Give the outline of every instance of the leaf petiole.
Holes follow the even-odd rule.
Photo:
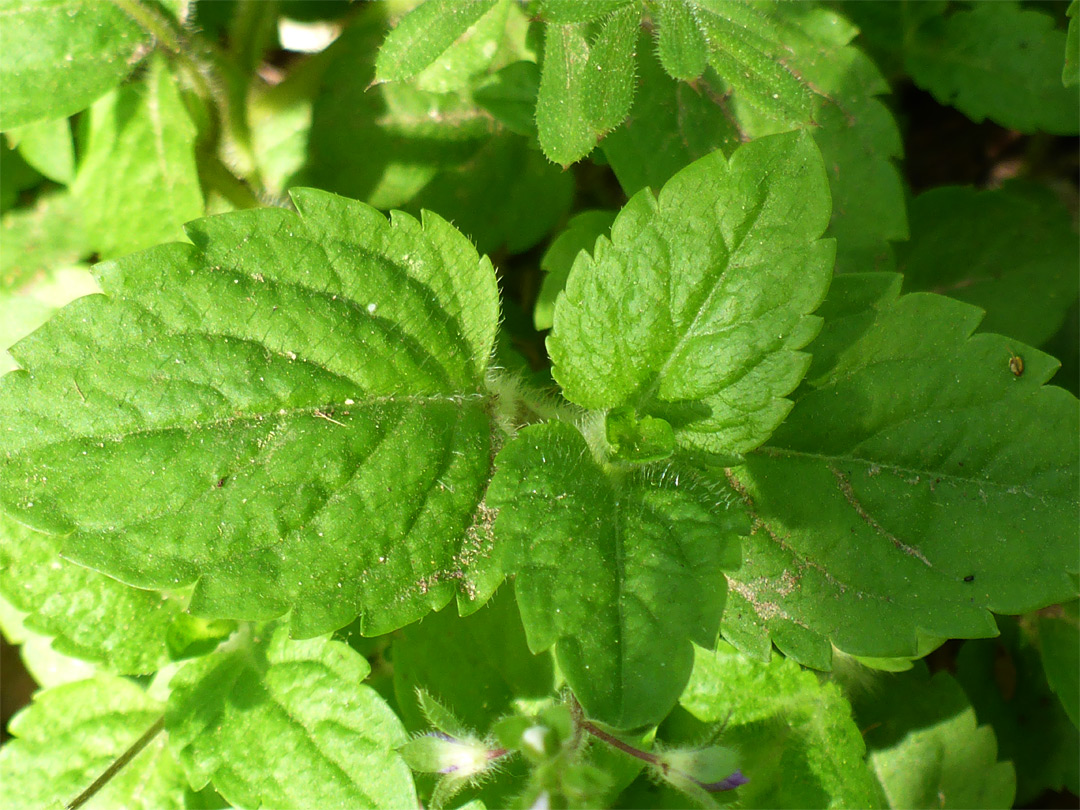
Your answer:
[[[66,810],[76,810],[87,802],[95,795],[109,782],[157,736],[164,728],[165,715],[162,715],[151,727],[126,750],[110,764],[108,768],[88,787],[66,806]]]

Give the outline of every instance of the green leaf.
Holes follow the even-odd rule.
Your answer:
[[[86,147],[72,191],[81,204],[84,226],[93,248],[106,259],[182,237],[182,224],[205,213],[195,161],[195,129],[163,59],[155,57],[143,84],[125,86],[97,101],[90,110]]]
[[[758,140],[739,149],[728,162],[718,151],[687,167],[666,184],[657,199],[647,189],[636,194],[615,220],[610,239],[598,239],[593,257],[580,253],[555,311],[554,329],[548,339],[554,375],[569,400],[590,409],[627,405],[671,422],[679,445],[715,453],[742,453],[763,442],[791,407],[785,397],[799,382],[809,362],[799,351],[817,332],[819,321],[809,315],[821,301],[831,276],[833,244],[819,239],[828,219],[829,207],[824,167],[810,137],[794,133]]]
[[[485,733],[495,718],[510,711],[515,699],[545,698],[555,690],[551,655],[532,655],[528,648],[520,617],[510,589],[504,588],[478,612],[461,619],[450,609],[446,609],[402,630],[393,643],[394,691],[402,720],[410,730],[426,730],[427,726],[417,695],[418,687],[433,694],[469,727]],[[441,731],[457,736],[452,730],[438,726]]]
[[[545,274],[534,310],[534,325],[538,331],[552,328],[557,296],[563,291],[572,266],[579,252],[584,251],[591,252],[598,238],[607,235],[615,218],[615,211],[591,210],[577,213],[567,222],[565,227],[552,242],[541,259],[540,266]]]
[[[745,3],[732,3],[725,0],[688,0],[692,13],[711,48],[709,62],[725,86],[736,93],[741,104],[788,125],[799,126],[811,119],[813,108],[812,92],[802,79],[787,64],[790,48],[786,40],[783,12],[779,13]]]
[[[545,21],[557,24],[587,23],[597,21],[606,16],[629,6],[634,6],[638,4],[638,0],[542,0],[540,10]]]
[[[5,43],[0,59],[0,83],[5,88],[0,101],[0,129],[7,130],[45,119],[67,117],[81,110],[122,81],[132,70],[149,42],[149,38],[121,8],[109,0],[37,0],[30,4],[23,0],[0,0],[0,33]]]
[[[717,149],[730,154],[743,139],[731,114],[710,83],[703,79],[694,86],[670,78],[654,53],[647,36],[643,34],[637,44],[641,81],[634,105],[626,122],[607,136],[601,147],[626,195],[631,196],[647,186],[658,190],[682,168]]]
[[[1080,16],[1080,0],[1072,0],[1066,12],[1069,19],[1067,33],[1067,38],[1065,46],[1065,60],[1062,73],[1062,82],[1065,87],[1071,87],[1080,84],[1080,26],[1078,26],[1078,16]]]
[[[426,0],[402,18],[390,32],[377,54],[375,82],[399,81],[410,78],[434,63],[444,54],[496,5],[496,0]]]
[[[368,88],[374,76],[373,54],[384,30],[384,3],[369,3],[328,51],[325,77],[313,107],[306,181],[325,189],[360,199],[378,208],[406,208],[416,215],[423,207],[439,213],[475,240],[481,252],[492,252],[506,243],[514,252],[533,246],[563,218],[573,196],[573,178],[548,162],[522,138],[502,129],[485,106],[490,100],[470,99],[467,93],[430,93],[409,84],[393,83]],[[511,6],[509,30],[520,11]],[[491,88],[491,80],[479,80],[476,86]],[[534,114],[529,100],[528,119]]]
[[[1047,609],[1037,614],[1037,630],[1043,667],[1048,684],[1057,695],[1074,726],[1080,727],[1080,627],[1080,602],[1073,600],[1062,605]]]
[[[715,653],[696,648],[693,673],[679,703],[701,722],[724,724],[719,743],[739,750],[740,769],[750,781],[738,789],[739,804],[749,807],[876,807],[873,780],[864,762],[864,740],[852,718],[850,705],[835,684],[823,682],[791,661],[776,657],[769,663],[754,662],[722,643]]]
[[[691,81],[701,76],[706,67],[708,56],[708,46],[705,37],[694,16],[694,7],[679,0],[659,0],[656,4],[657,52],[661,65],[670,77],[683,81]]]
[[[918,196],[911,206],[911,241],[899,250],[899,267],[904,273],[906,289],[941,292],[987,310],[980,330],[999,333],[1038,347],[1047,341],[1062,325],[1069,307],[1076,301],[1079,280],[1076,272],[1077,238],[1069,212],[1049,190],[1033,185],[1010,184],[1000,190],[984,191],[958,187],[939,187]]]
[[[493,116],[512,133],[534,138],[537,134],[534,110],[539,87],[540,73],[537,64],[529,61],[516,61],[477,83],[473,91],[473,100]]]
[[[980,722],[992,725],[996,734],[1001,758],[1011,760],[1016,769],[1016,806],[1035,803],[1046,790],[1077,789],[1080,778],[1080,735],[1051,691],[1042,667],[1039,651],[1025,626],[1029,620],[1025,617],[1022,623],[1011,619],[1001,619],[1001,638],[964,643],[956,658],[956,677],[968,695]]]
[[[925,665],[919,661],[913,670],[884,677],[856,702],[856,713],[870,751],[868,758],[891,808],[1011,808],[1016,791],[1016,776],[1012,763],[998,760],[998,749],[993,727],[977,725],[975,713],[960,686],[947,672],[940,672],[930,678]]]
[[[165,643],[165,633],[184,605],[179,597],[132,588],[94,571],[75,565],[59,558],[56,539],[23,527],[8,517],[0,515],[0,592],[18,609],[30,614],[25,620],[28,627],[40,633],[54,637],[53,646],[63,654],[98,662],[119,674],[144,674],[156,671],[169,661]]]
[[[40,281],[41,276],[53,273],[64,267],[69,267],[90,253],[82,228],[78,206],[68,193],[41,194],[32,208],[22,208],[7,212],[0,221],[0,237],[5,248],[0,254],[0,291],[13,294],[20,288],[25,289]],[[5,335],[15,335],[5,330]]]
[[[947,18],[934,18],[916,30],[909,42],[905,64],[914,83],[930,92],[940,103],[954,106],[977,123],[986,119],[1021,132],[1043,131],[1064,136],[1080,132],[1080,98],[1076,89],[1064,88],[1060,80],[1061,56],[1066,46],[1066,32],[1055,29],[1053,17],[1011,1],[977,3],[955,10]]]
[[[833,202],[832,217],[827,234],[837,238],[837,271],[887,269],[892,263],[889,242],[908,237],[903,187],[893,161],[902,155],[901,136],[890,112],[877,97],[889,89],[876,67],[851,42],[857,30],[836,13],[807,4],[781,4],[767,19],[783,40],[784,64],[815,90],[811,106],[797,123],[812,134],[825,160]],[[603,149],[628,196],[647,185],[658,190],[677,170],[719,147],[729,155],[738,142],[791,130],[789,113],[744,101],[748,88],[727,88],[711,69],[691,87],[667,79],[655,58],[642,59],[643,86],[628,121],[605,139]],[[649,48],[639,43],[639,52]]]
[[[42,183],[42,176],[21,157],[18,152],[8,147],[6,139],[0,138],[0,213],[6,213],[16,206],[24,192]]]
[[[19,521],[65,535],[64,556],[142,588],[176,588],[195,583],[191,612],[209,618],[274,618],[289,611],[296,635],[313,635],[343,626],[362,613],[364,632],[375,635],[408,623],[451,599],[468,559],[477,555],[464,536],[489,473],[489,419],[482,387],[496,328],[498,301],[493,269],[455,229],[433,214],[420,223],[400,213],[390,220],[364,205],[308,189],[292,193],[299,215],[278,208],[237,212],[189,224],[194,245],[167,245],[99,267],[103,295],[77,301],[12,351],[24,369],[0,379],[0,501]]]
[[[497,538],[508,545],[509,569],[516,572],[515,589],[530,649],[537,653],[555,645],[560,669],[588,714],[618,729],[658,723],[672,708],[689,674],[692,661],[691,641],[710,646],[715,643],[724,597],[722,569],[738,565],[735,531],[742,517],[738,510],[727,510],[685,476],[633,474],[603,468],[592,457],[582,435],[566,423],[554,422],[525,428],[498,456],[496,475],[488,491],[487,502],[500,511],[495,527]]]
[[[615,10],[600,22],[597,35],[590,43],[586,24],[548,25],[546,29],[543,65],[537,99],[536,116],[540,143],[546,156],[565,167],[586,156],[601,137],[624,120],[632,104],[635,82],[635,45],[640,19],[640,10],[631,5]]]
[[[72,200],[66,194],[44,195],[33,209],[18,209],[5,214],[0,223],[0,235],[4,248],[0,256],[0,375],[19,367],[6,349],[47,321],[54,311],[75,298],[98,291],[98,286],[86,269],[73,263],[85,248],[77,212]]]
[[[434,62],[417,75],[414,80],[420,89],[436,92],[468,91],[472,78],[485,72],[493,62],[500,59],[500,47],[505,44],[507,24],[512,0],[498,0],[497,4],[488,11],[464,34]]]
[[[324,639],[292,641],[281,627],[266,629],[230,651],[218,652],[188,664],[173,677],[165,721],[170,743],[192,784],[200,788],[210,782],[231,804],[253,807],[373,808],[418,806],[410,771],[395,750],[408,740],[399,720],[373,689],[360,683],[370,671],[365,659],[345,644]]]
[[[821,152],[828,172],[833,211],[827,235],[837,239],[837,272],[892,269],[891,242],[907,239],[908,233],[904,185],[894,162],[904,157],[900,130],[889,108],[881,98],[890,88],[873,62],[859,49],[850,44],[858,30],[838,14],[806,4],[783,5],[790,16],[791,31],[784,36],[792,52],[787,64],[816,91],[811,133]],[[745,131],[756,137],[774,130],[779,121],[758,130],[744,115],[739,117]]]
[[[73,181],[75,172],[75,157],[70,122],[65,118],[40,121],[6,132],[8,142],[17,147],[24,160],[48,178],[64,185],[68,185]]]
[[[8,727],[14,738],[0,750],[0,794],[4,807],[13,810],[60,807],[76,798],[162,716],[162,706],[131,681],[105,674],[38,692],[32,704],[13,718]],[[186,779],[167,749],[166,736],[159,734],[94,797],[92,806],[99,810],[179,810],[185,807]]]
[[[1044,385],[1058,367],[1053,358],[1011,342],[1026,364],[1021,377],[1010,370],[1009,341],[994,334],[971,335],[981,317],[975,308],[927,293],[898,297],[900,277],[874,274],[838,277],[822,312],[827,324],[811,349],[815,358],[791,413],[766,446],[726,475],[752,514],[755,527],[743,567],[729,578],[731,594],[724,624],[725,636],[744,649],[767,655],[769,638],[786,654],[810,666],[829,668],[832,645],[853,655],[875,657],[911,656],[917,650],[917,631],[942,638],[984,637],[997,632],[990,612],[1019,613],[1074,597],[1077,588],[1066,572],[1080,571],[1080,547],[1076,542],[1078,401],[1062,389]]]

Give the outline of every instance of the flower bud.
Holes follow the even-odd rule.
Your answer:
[[[698,795],[702,792],[711,793],[734,789],[747,782],[747,778],[736,768],[737,758],[735,750],[719,746],[697,749],[675,749],[658,752],[655,767],[660,776],[677,788],[692,795]]]
[[[436,732],[412,739],[400,749],[400,753],[412,770],[420,772],[447,774],[452,774],[459,779],[467,779],[485,771],[496,753],[491,751],[480,741],[469,738],[460,740],[441,733]]]

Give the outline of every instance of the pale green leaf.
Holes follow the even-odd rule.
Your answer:
[[[722,642],[716,652],[696,648],[693,673],[679,703],[700,721],[724,726],[718,742],[738,750],[740,769],[750,782],[738,788],[739,805],[748,807],[805,808],[876,807],[874,783],[863,759],[865,749],[862,736],[852,717],[850,705],[836,685],[822,681],[793,662],[776,656],[768,663],[750,660]]]
[[[62,685],[37,693],[33,703],[13,718],[8,727],[14,738],[0,750],[0,797],[7,810],[58,808],[73,800],[161,718],[163,707],[130,680],[100,674],[95,678]],[[91,807],[99,810],[178,810],[185,807],[186,780],[167,748],[166,736],[160,733],[95,796]]]
[[[669,76],[682,81],[691,81],[701,76],[707,64],[708,46],[703,33],[694,17],[694,8],[681,0],[659,0],[656,4],[657,39],[657,51],[660,62]]]
[[[458,617],[452,608],[448,608],[402,630],[392,646],[394,689],[400,716],[410,730],[428,730],[417,697],[417,689],[422,688],[444,703],[467,727],[486,733],[492,721],[511,710],[515,699],[547,698],[554,690],[552,659],[549,654],[532,655],[526,644],[525,635],[511,589],[506,587],[476,613],[464,618]]]
[[[53,646],[61,653],[97,662],[120,674],[142,674],[154,672],[169,661],[165,641],[166,631],[184,606],[180,597],[132,588],[96,572],[60,559],[56,539],[24,527],[0,514],[0,591],[18,609],[30,614],[25,620],[28,627],[40,633],[54,637]]]
[[[0,260],[0,375],[19,367],[6,349],[48,320],[54,311],[75,298],[98,291],[98,286],[86,269],[70,263],[86,249],[75,208],[68,195],[49,195],[41,198],[34,209],[20,209],[6,213],[0,223],[0,239],[4,240]]]
[[[376,61],[375,81],[382,82],[409,79],[434,63],[445,53],[496,5],[496,0],[426,0],[404,16],[390,32],[380,49]]]
[[[188,664],[173,677],[166,715],[166,728],[171,746],[193,785],[200,788],[210,782],[230,803],[245,807],[292,808],[373,808],[418,806],[411,774],[396,750],[408,740],[399,720],[373,689],[361,683],[370,670],[364,658],[345,644],[324,639],[291,640],[283,627],[258,631],[253,637],[236,641],[232,650],[217,652]]]
[[[714,453],[739,454],[762,443],[791,408],[785,397],[799,383],[809,359],[798,352],[817,332],[819,321],[809,315],[821,301],[832,273],[833,243],[819,238],[829,218],[827,182],[819,154],[808,136],[795,133],[760,139],[739,149],[729,161],[718,151],[688,166],[667,183],[657,199],[647,189],[635,195],[615,220],[610,239],[598,239],[593,256],[579,254],[555,311],[554,328],[547,341],[556,379],[569,400],[592,409],[626,405],[671,422],[680,445]]]
[[[1065,49],[1065,60],[1062,73],[1062,82],[1065,87],[1071,87],[1080,84],[1080,24],[1077,23],[1080,16],[1080,0],[1072,0],[1067,10],[1067,15],[1069,19]]]
[[[62,310],[49,324],[13,348],[24,369],[0,379],[0,502],[26,524],[65,534],[64,555],[142,588],[175,588],[195,583],[191,612],[207,617],[272,618],[290,611],[294,632],[308,636],[343,626],[362,613],[366,632],[377,634],[407,623],[452,599],[468,542],[465,534],[488,476],[490,424],[482,387],[496,327],[498,304],[494,273],[463,236],[437,216],[386,218],[367,206],[317,191],[299,190],[292,195],[301,216],[278,208],[238,212],[191,223],[193,245],[167,245],[99,267],[104,296],[90,296]]]
[[[5,88],[0,97],[0,129],[7,130],[45,119],[67,117],[81,110],[122,81],[133,69],[149,43],[149,36],[116,4],[108,0],[0,0],[0,35],[5,45],[0,51],[0,84]]]
[[[920,661],[912,671],[882,677],[856,703],[856,713],[868,747],[870,764],[891,807],[900,810],[911,808],[1002,808],[1012,808],[1016,789],[1016,776],[1012,763],[998,760],[998,749],[993,727],[977,724],[976,715],[959,684],[947,672],[939,672],[931,679],[925,666]]]
[[[25,636],[20,643],[19,654],[27,671],[41,687],[48,688],[94,677],[97,670],[95,666],[87,661],[62,654],[52,645],[52,637],[25,630]]]
[[[534,310],[534,325],[538,331],[552,328],[556,298],[564,289],[572,266],[579,252],[583,250],[591,252],[598,237],[608,234],[615,217],[615,211],[591,210],[578,213],[567,222],[565,228],[551,244],[540,261],[540,265],[545,274]]]
[[[55,119],[45,120],[7,131],[6,135],[10,143],[17,147],[23,158],[32,166],[48,178],[64,185],[70,184],[74,178],[75,170],[75,156],[70,123],[65,117]]]
[[[182,224],[205,213],[195,160],[195,128],[163,59],[154,59],[143,83],[125,86],[97,101],[89,111],[88,138],[72,191],[82,207],[83,224],[92,247],[106,259],[182,237]]]
[[[980,722],[992,726],[996,735],[1000,759],[1011,760],[1016,770],[1016,806],[1032,804],[1048,790],[1076,790],[1080,781],[1080,733],[1066,714],[1047,682],[1031,627],[1033,617],[1025,617],[1019,621],[1009,618],[1000,619],[1001,635],[998,639],[965,642],[956,657],[956,677],[969,697]],[[1071,628],[1075,646],[1076,628]]]
[[[719,504],[687,476],[609,471],[594,461],[582,435],[562,421],[527,427],[500,454],[486,501],[500,511],[494,530],[499,541],[508,544],[508,570],[516,573],[515,588],[529,646],[536,653],[554,645],[560,669],[588,714],[618,729],[658,723],[672,708],[689,675],[693,657],[690,641],[709,646],[715,643],[724,594],[722,569],[739,564],[735,529],[741,525],[741,513]]]
[[[938,292],[981,307],[987,314],[979,329],[1004,335],[1034,346],[1040,346],[1062,326],[1069,307],[1076,301],[1079,279],[1077,272],[1077,238],[1068,209],[1049,190],[1036,186],[1011,184],[1001,189],[986,192],[963,187],[940,187],[921,194],[911,204],[911,240],[897,251],[906,289]]]
[[[940,103],[954,106],[977,123],[989,119],[1008,128],[1026,132],[1043,131],[1064,136],[1080,132],[1080,95],[1075,87],[1063,87],[1060,77],[1062,55],[1066,46],[1066,32],[1055,29],[1053,16],[1009,0],[990,3],[977,3],[958,8],[945,18],[934,18],[916,30],[908,41],[905,64],[914,83],[930,92]]]
[[[5,213],[0,221],[0,243],[4,244],[0,256],[0,291],[11,293],[65,267],[69,267],[91,253],[81,225],[81,216],[78,205],[68,193],[56,193],[40,195],[32,208],[22,208]],[[5,329],[5,337],[16,335]]]
[[[1054,359],[993,334],[971,335],[981,317],[977,309],[941,296],[917,293],[898,298],[898,276],[874,274],[837,277],[822,312],[826,326],[810,349],[815,357],[791,414],[766,445],[726,475],[754,517],[755,529],[742,570],[728,577],[731,590],[724,634],[744,649],[767,654],[769,640],[804,664],[828,669],[833,645],[850,654],[873,657],[911,656],[916,652],[918,631],[943,638],[983,637],[997,633],[990,612],[1019,613],[1074,597],[1076,584],[1066,573],[1080,571],[1080,546],[1077,541],[1077,400],[1063,389],[1044,385],[1058,367]],[[1023,356],[1025,370],[1018,377],[1010,366],[1009,345]]]
[[[1080,728],[1080,602],[1073,600],[1062,605],[1046,609],[1037,615],[1037,631],[1044,672],[1049,685],[1059,698],[1065,711],[1074,725]]]

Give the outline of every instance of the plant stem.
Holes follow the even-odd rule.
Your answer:
[[[650,752],[642,750],[621,740],[596,726],[585,718],[581,707],[575,697],[571,696],[570,706],[576,734],[582,731],[587,732],[615,748],[635,758],[654,765],[658,763],[658,757]]]
[[[66,806],[66,810],[76,810],[88,801],[95,795],[153,740],[155,736],[163,730],[165,717],[161,716],[152,726],[111,764],[94,782]]]

